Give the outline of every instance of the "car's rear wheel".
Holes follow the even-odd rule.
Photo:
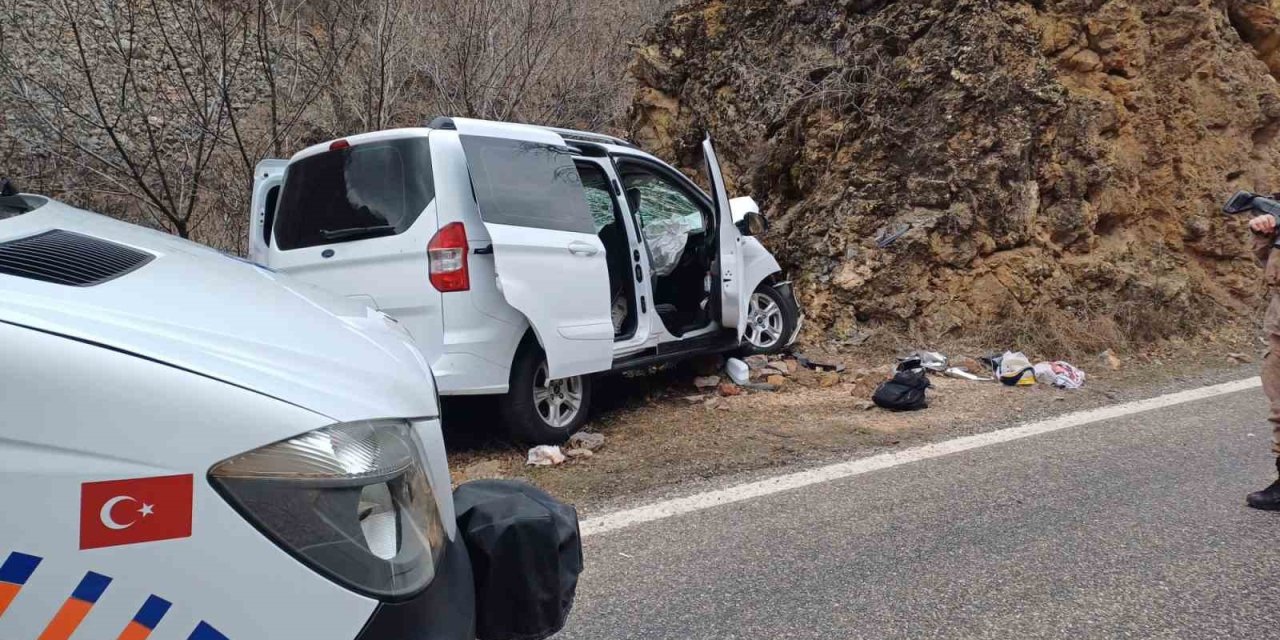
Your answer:
[[[592,379],[588,374],[557,379],[549,378],[545,353],[534,343],[526,343],[519,351],[513,363],[509,391],[499,409],[511,435],[516,439],[536,444],[560,444],[581,428],[588,418],[591,403]]]
[[[748,355],[780,353],[786,346],[787,341],[795,330],[798,319],[798,311],[792,301],[768,283],[761,283],[749,298],[741,352]]]

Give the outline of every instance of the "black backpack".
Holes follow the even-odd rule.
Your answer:
[[[909,411],[923,409],[928,407],[925,391],[931,385],[924,371],[920,369],[908,369],[896,373],[893,379],[881,383],[872,395],[873,402],[879,407],[894,411]]]

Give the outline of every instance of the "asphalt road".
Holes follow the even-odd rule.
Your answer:
[[[1256,389],[932,459],[587,537],[587,564],[570,624],[557,639],[995,638],[1280,638],[1280,515],[1245,509],[1243,495],[1274,480],[1261,390]]]

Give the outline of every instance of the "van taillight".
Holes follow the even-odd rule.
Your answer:
[[[429,270],[430,281],[438,291],[445,292],[469,290],[468,254],[469,250],[464,224],[460,222],[453,222],[440,229],[431,239],[428,246]]]

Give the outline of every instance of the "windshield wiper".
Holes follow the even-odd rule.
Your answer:
[[[364,236],[370,237],[384,235],[395,232],[396,228],[392,225],[374,225],[376,226],[345,228],[333,230],[321,229],[319,233],[325,240],[347,239],[355,237]]]

